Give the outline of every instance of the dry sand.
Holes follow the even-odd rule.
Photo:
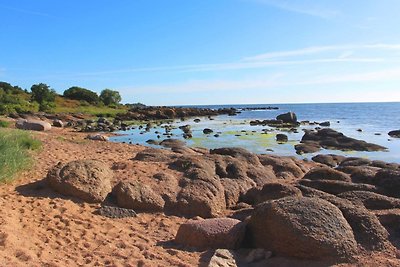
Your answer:
[[[151,176],[167,167],[156,164],[150,164],[142,162],[134,162],[130,160],[139,151],[144,148],[139,146],[84,140],[85,134],[75,133],[65,130],[54,129],[50,132],[34,134],[43,142],[43,149],[37,154],[34,166],[29,170],[19,175],[13,183],[0,186],[0,266],[155,266],[194,266],[199,264],[200,253],[179,250],[168,245],[168,241],[173,240],[179,225],[187,219],[161,214],[140,214],[135,218],[112,219],[93,214],[99,204],[89,204],[65,197],[52,191],[40,182],[46,175],[48,170],[60,161],[65,162],[78,159],[96,159],[107,163],[110,167],[116,162],[124,162],[131,165],[127,171],[117,171],[115,179],[138,179],[152,181]]]

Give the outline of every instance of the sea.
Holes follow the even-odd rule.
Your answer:
[[[242,112],[235,116],[221,115],[210,119],[206,117],[199,117],[200,122],[196,123],[193,118],[189,118],[184,121],[176,120],[172,122],[172,138],[184,140],[188,146],[212,148],[227,147],[241,147],[258,154],[271,154],[285,156],[292,156],[309,159],[317,154],[333,154],[367,158],[373,160],[381,160],[400,163],[400,139],[389,137],[388,132],[394,130],[400,130],[400,102],[393,102],[389,103],[336,103],[314,104],[275,104],[233,105],[213,105],[189,106],[193,107],[217,109],[234,107]],[[299,143],[304,134],[303,129],[313,129],[317,125],[300,126],[297,133],[282,131],[266,126],[250,126],[250,120],[257,120],[274,119],[278,115],[290,111],[295,112],[299,121],[322,122],[329,121],[332,129],[339,131],[350,137],[377,144],[386,147],[388,151],[374,152],[342,151],[325,149],[313,154],[297,155],[293,146]],[[138,144],[156,147],[158,145],[150,145],[146,142],[150,139],[160,141],[167,138],[163,133],[165,124],[155,125],[148,133],[138,127],[125,131],[119,132],[117,136],[111,137],[111,141]],[[193,139],[184,139],[181,131],[178,127],[183,125],[190,125],[193,133]],[[276,143],[276,136],[279,132],[287,135],[289,139],[288,143],[280,144]],[[204,127],[214,130],[212,134],[203,134]],[[276,107],[279,109],[262,109],[266,107]],[[266,133],[265,129],[271,130]],[[218,133],[218,137],[213,136]]]

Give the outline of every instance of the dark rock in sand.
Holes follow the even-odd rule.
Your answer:
[[[277,134],[276,137],[276,141],[279,143],[284,143],[288,141],[288,136],[284,134]]]
[[[232,249],[239,248],[245,235],[245,224],[238,220],[230,218],[216,218],[212,219],[207,219],[191,220],[185,223],[180,226],[175,238],[175,242],[191,247],[195,247],[200,249],[221,248],[227,248]]]
[[[296,114],[292,112],[288,112],[288,113],[281,114],[276,117],[277,120],[280,120],[284,122],[285,123],[293,123],[293,124],[297,123],[297,118]]]
[[[127,209],[118,207],[110,206],[101,206],[100,208],[96,210],[96,213],[102,216],[110,218],[122,218],[133,217],[137,217],[137,215],[135,211],[131,209]]]
[[[266,202],[257,206],[249,222],[247,236],[254,247],[270,250],[275,254],[279,256],[294,257],[306,259],[322,260],[331,259],[338,261],[346,261],[351,259],[357,252],[357,244],[354,238],[352,229],[338,208],[327,201],[317,198],[311,198],[303,197],[297,198],[290,197],[282,199]]]
[[[64,195],[76,197],[83,200],[91,203],[102,202],[111,191],[111,179],[113,178],[113,174],[109,167],[102,162],[91,160],[76,160],[78,161],[73,161],[66,164],[60,163],[58,164],[49,171],[47,175],[47,181],[51,188],[59,192]]]
[[[397,138],[400,138],[400,130],[392,130],[394,131],[390,131],[388,134],[389,136]]]
[[[318,167],[311,169],[308,173],[307,172],[303,178],[303,179],[314,180],[336,180],[340,181],[351,182],[351,179],[349,175],[345,173],[336,170],[328,167]]]
[[[117,201],[118,206],[123,208],[132,209],[136,211],[147,212],[159,212],[163,210],[165,204],[163,198],[159,195],[154,192],[151,188],[144,184],[137,182],[123,182],[121,181],[114,187],[112,192],[115,197]]]

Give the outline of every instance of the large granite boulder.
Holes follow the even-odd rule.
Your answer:
[[[353,230],[354,235],[357,242],[362,248],[368,251],[384,251],[388,253],[394,253],[394,248],[390,243],[388,239],[389,235],[386,229],[381,224],[376,216],[362,205],[355,205],[350,201],[338,197],[306,186],[298,186],[304,196],[316,198],[320,198],[329,202],[338,207]]]
[[[30,120],[24,119],[22,120],[18,120],[15,125],[16,127],[16,128],[24,130],[42,131],[46,131],[51,130],[51,124],[45,121],[37,120]]]
[[[270,250],[275,254],[279,256],[296,257],[305,259],[326,260],[324,259],[349,260],[357,253],[357,244],[354,238],[353,232],[350,226],[338,208],[327,201],[318,198],[296,197],[290,197],[282,199],[266,202],[257,206],[248,224],[248,236],[253,246]]]
[[[66,164],[60,163],[58,164],[49,171],[47,175],[47,180],[51,188],[67,196],[72,196],[91,203],[102,202],[111,191],[111,179],[113,178],[113,174],[110,168],[102,162],[91,160],[76,160],[78,161],[73,161]]]
[[[159,212],[163,210],[165,202],[162,197],[154,192],[151,188],[144,184],[137,182],[126,182],[120,181],[113,189],[113,195],[115,196],[118,206],[125,208],[132,209],[136,211],[149,212]]]
[[[181,225],[176,235],[175,240],[178,243],[186,246],[195,247],[200,249],[217,248],[221,248],[234,249],[239,247],[245,235],[245,224],[238,220],[230,218],[213,218],[215,219],[191,220]]]
[[[293,123],[293,124],[297,123],[297,118],[296,114],[292,112],[288,112],[288,113],[281,114],[276,117],[277,120],[280,120],[284,122],[285,123]]]

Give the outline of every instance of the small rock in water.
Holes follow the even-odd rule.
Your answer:
[[[361,129],[357,129],[358,132],[363,132],[363,130]]]
[[[319,125],[325,127],[329,127],[330,126],[330,122],[328,121],[324,121],[326,122],[319,123]]]
[[[284,143],[288,141],[288,136],[284,134],[277,134],[276,137],[276,141],[279,143]]]
[[[400,130],[392,130],[394,131],[390,131],[388,134],[389,136],[397,138],[400,138]]]
[[[213,133],[213,130],[208,128],[205,128],[203,131],[204,134],[209,134]]]

